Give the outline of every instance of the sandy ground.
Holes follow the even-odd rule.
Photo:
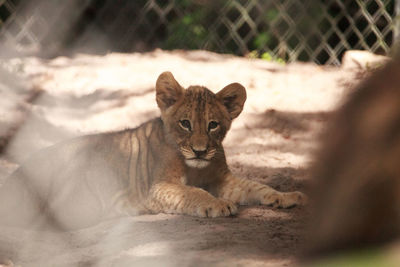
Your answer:
[[[203,85],[215,92],[232,82],[240,82],[246,87],[248,96],[244,111],[235,122],[224,143],[228,161],[233,172],[239,176],[267,184],[281,191],[306,190],[309,177],[308,170],[318,143],[318,136],[330,114],[340,103],[351,87],[359,78],[357,70],[297,63],[285,65],[199,51],[186,52],[182,51],[168,52],[158,50],[150,53],[138,54],[77,55],[71,58],[60,57],[50,60],[34,58],[19,58],[0,60],[0,147],[3,151],[0,161],[0,183],[33,151],[67,138],[88,133],[109,131],[133,127],[159,114],[155,101],[155,81],[161,72],[169,70],[183,86]],[[204,219],[186,216],[160,214],[121,218],[105,222],[92,228],[60,234],[48,232],[35,233],[12,228],[2,229],[0,233],[0,252],[19,259],[17,263],[23,266],[226,266],[284,266],[293,265],[304,241],[305,223],[309,214],[306,208],[299,207],[287,210],[258,206],[241,207],[238,216],[230,218]]]

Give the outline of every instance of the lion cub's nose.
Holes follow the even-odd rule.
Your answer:
[[[202,156],[206,155],[206,151],[207,151],[206,149],[202,150],[197,150],[194,148],[192,148],[192,150],[197,158],[204,157]]]

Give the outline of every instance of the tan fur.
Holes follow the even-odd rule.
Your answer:
[[[46,219],[68,229],[88,226],[116,214],[134,214],[164,212],[206,217],[230,216],[237,213],[236,204],[251,204],[256,203],[285,208],[305,203],[306,197],[300,192],[281,193],[265,185],[251,181],[234,177],[227,166],[222,142],[234,119],[241,113],[246,97],[245,87],[237,83],[230,84],[216,94],[202,86],[191,86],[185,91],[168,71],[160,75],[156,84],[156,100],[161,112],[161,117],[148,122],[137,128],[115,133],[102,134],[83,137],[61,143],[40,152],[15,172],[0,190],[0,222],[28,224],[40,214],[46,214]],[[18,207],[23,212],[16,217],[13,211]]]
[[[390,242],[400,237],[400,77],[400,60],[398,56],[389,64],[371,75],[359,85],[334,115],[324,135],[320,152],[317,154],[312,174],[315,183],[313,197],[313,215],[309,233],[308,252],[313,255],[336,252],[340,250],[351,249],[370,248],[379,244]]]

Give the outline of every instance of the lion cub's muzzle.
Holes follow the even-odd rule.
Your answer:
[[[203,159],[207,154],[207,150],[196,150],[192,148],[192,150],[194,154],[197,159]]]
[[[181,151],[185,158],[185,162],[189,167],[196,168],[203,168],[209,165],[216,152],[216,149],[207,149],[203,150],[195,149],[192,147],[189,149],[185,148],[181,148]]]

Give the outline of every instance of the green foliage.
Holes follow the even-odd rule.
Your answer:
[[[196,4],[196,2],[188,0],[175,0],[174,5],[183,15],[178,14],[168,19],[167,30],[167,38],[162,44],[163,49],[196,49],[205,48],[211,50],[220,50],[219,45],[214,37],[218,36],[219,40],[231,33],[228,25],[223,25],[214,31],[210,31],[210,27],[219,19],[221,9],[228,6],[231,12],[227,13],[228,19],[232,22],[236,22],[238,15],[242,16],[241,10],[237,8],[237,3],[234,1],[225,1],[217,0],[207,5]],[[248,41],[247,45],[247,49],[252,51],[254,57],[263,59],[269,61],[284,63],[284,59],[275,55],[271,54],[270,49],[278,45],[278,39],[272,35],[269,27],[279,16],[279,12],[277,8],[271,7],[264,12],[266,13],[261,15],[262,19],[260,23],[261,27],[257,30],[258,34]],[[223,52],[232,53],[238,53],[239,48],[237,43],[232,39],[224,44]],[[249,33],[245,30],[237,33],[242,38]]]
[[[314,267],[333,267],[340,266],[363,267],[394,267],[399,265],[395,260],[386,254],[380,249],[368,249],[364,250],[359,250],[341,254],[320,260],[307,266]]]
[[[269,52],[265,52],[261,54],[255,50],[253,50],[246,56],[249,58],[259,58],[267,61],[279,63],[284,65],[285,64],[286,64],[285,60],[281,58],[275,56],[271,53]]]
[[[271,9],[270,9],[266,12],[264,20],[268,22],[271,22],[278,18],[279,14],[279,11],[277,9],[273,8]]]
[[[266,12],[260,25],[264,30],[260,31],[249,45],[249,49],[257,51],[257,57],[268,61],[272,61],[280,63],[285,64],[285,59],[271,53],[270,49],[272,49],[278,45],[278,41],[271,31],[269,27],[278,19],[279,15],[279,11],[275,8],[269,8]]]
[[[185,46],[189,49],[194,49],[200,40],[199,39],[200,27],[197,25],[192,25],[192,19],[186,15],[180,19],[171,23],[168,27],[168,32],[169,32],[167,40],[165,41],[164,48],[168,49],[179,48],[183,45],[182,40],[187,40],[186,42],[190,41],[188,45]],[[196,38],[191,38],[193,36]]]
[[[267,46],[271,38],[269,32],[262,32],[255,37],[254,42],[253,42],[256,49],[262,49]]]
[[[169,25],[168,30],[170,32],[168,37],[163,47],[167,49],[180,48],[195,49],[201,46],[204,41],[206,37],[206,32],[203,26],[195,21],[190,15],[185,15],[185,16]]]
[[[168,18],[169,23],[166,24],[167,33],[167,37],[160,46],[165,49],[199,49],[204,48],[209,50],[236,54],[239,53],[246,54],[250,51],[254,51],[247,56],[283,63],[289,58],[289,52],[297,47],[300,40],[295,36],[286,40],[284,46],[280,46],[281,41],[279,35],[286,31],[287,23],[280,19],[279,9],[274,4],[270,4],[265,10],[260,13],[252,13],[241,8],[244,3],[239,0],[233,0],[227,1],[217,0],[211,1],[206,5],[199,2],[187,0],[174,0],[174,6],[180,13]],[[242,21],[240,17],[245,18],[249,16],[257,16],[251,19],[257,19],[257,23],[254,36],[246,40],[246,47],[243,48],[237,41],[238,38],[244,39],[248,37],[250,26]],[[309,32],[312,27],[312,20],[304,19],[305,20],[297,25],[300,36],[304,32]],[[307,11],[309,14],[322,13],[319,8],[313,8]],[[228,23],[220,23],[222,9]],[[272,52],[278,45],[280,48],[278,55]],[[300,10],[294,9],[289,12],[297,12]],[[214,28],[214,24],[218,22],[218,26]],[[220,48],[222,40],[224,47]],[[323,25],[324,28],[331,25]],[[234,29],[235,32],[230,32]]]
[[[274,56],[272,55],[268,52],[264,52],[261,56],[261,59],[269,61],[273,61],[281,64],[285,64],[286,63],[285,60],[279,57]]]
[[[186,0],[176,1],[176,4],[186,11],[184,16],[180,17],[178,16],[167,25],[168,37],[162,46],[166,49],[174,49],[178,48],[191,49],[198,49],[203,46],[207,38],[208,33],[204,24],[209,14],[207,14],[207,9],[201,8],[195,8],[191,3],[191,1]]]
[[[261,28],[264,28],[264,30],[261,30],[255,37],[249,48],[252,50],[264,51],[265,49],[269,47],[270,48],[276,45],[273,37],[271,31],[267,28],[278,18],[279,14],[279,12],[276,8],[272,8],[268,10],[267,10],[264,16],[263,15],[263,20],[260,22]]]

